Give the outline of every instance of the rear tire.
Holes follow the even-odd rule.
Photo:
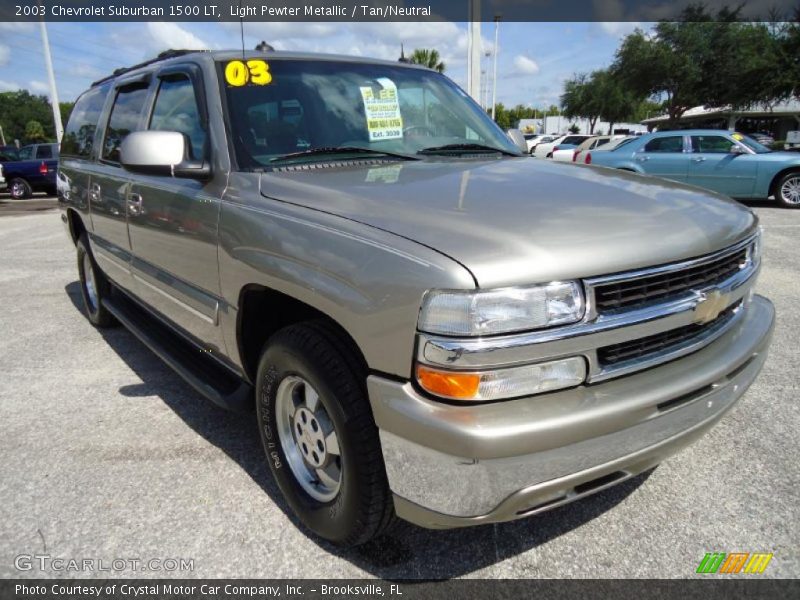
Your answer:
[[[386,476],[377,427],[374,422],[366,390],[366,367],[351,346],[334,327],[323,321],[313,321],[287,327],[274,334],[266,345],[259,363],[256,391],[257,416],[260,435],[270,469],[287,502],[302,523],[320,537],[342,546],[353,546],[365,543],[382,533],[395,519],[393,503]]]
[[[111,292],[111,284],[98,267],[91,253],[87,235],[83,233],[76,244],[77,254],[77,260],[81,290],[87,317],[92,324],[99,328],[109,327],[116,324],[116,320],[102,303],[103,299],[109,296]]]
[[[13,178],[8,184],[8,190],[12,199],[17,200],[30,198],[32,195],[32,189],[29,183],[25,180],[21,178]]]
[[[783,207],[788,208],[800,209],[800,171],[796,171],[785,174],[778,182],[775,187],[775,198]]]

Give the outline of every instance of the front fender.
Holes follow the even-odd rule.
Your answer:
[[[371,369],[406,378],[411,374],[418,313],[424,291],[434,288],[473,289],[475,280],[466,268],[436,251],[396,235],[337,216],[249,194],[244,198],[229,188],[232,197],[223,200],[219,228],[219,265],[223,298],[229,309],[222,325],[228,349],[235,348],[235,322],[240,290],[249,285],[261,285],[306,303],[333,319],[353,337]]]

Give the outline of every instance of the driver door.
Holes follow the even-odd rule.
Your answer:
[[[138,296],[164,316],[211,350],[222,349],[222,343],[218,325],[220,291],[217,255],[217,226],[220,207],[221,190],[224,186],[225,174],[217,172],[210,181],[173,177],[169,175],[138,175],[131,180],[129,196],[128,229],[133,259],[132,266]],[[144,129],[180,132],[184,134],[194,160],[210,161],[212,151],[201,71],[195,64],[169,66],[156,74],[155,97]]]
[[[753,195],[757,171],[757,162],[749,151],[740,146],[738,142],[729,136],[720,134],[690,136],[692,151],[689,165],[688,178],[689,183],[734,197],[747,198]],[[740,147],[744,153],[735,153],[732,149]]]

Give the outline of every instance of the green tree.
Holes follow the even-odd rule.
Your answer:
[[[580,133],[580,128],[577,124],[573,123],[568,129],[569,133],[576,134]]]
[[[612,71],[635,96],[663,100],[665,109],[671,122],[679,118],[689,108],[701,105],[744,107],[757,103],[767,103],[786,96],[791,77],[785,74],[786,36],[779,37],[764,23],[747,23],[739,21],[740,7],[734,10],[722,9],[714,17],[701,5],[692,5],[684,10],[679,21],[657,23],[652,34],[638,30],[626,37],[617,52]]]
[[[501,127],[504,131],[510,128],[515,124],[512,124],[511,118],[510,114],[508,110],[502,103],[498,102],[495,106],[495,121],[499,127]]]
[[[601,119],[609,122],[611,131],[616,123],[630,118],[638,101],[634,94],[617,75],[608,70],[597,70],[588,75],[578,75],[566,82],[564,94],[560,97],[564,110],[564,115],[570,118],[581,117],[586,118],[590,123],[589,133],[594,134],[597,121]]]
[[[65,129],[74,106],[74,102],[59,102],[60,115],[61,114],[62,125]]]
[[[598,95],[599,90],[592,77],[585,74],[580,74],[565,82],[565,90],[560,99],[563,107],[563,114],[569,118],[583,117],[589,121],[589,133],[592,134],[597,121],[600,115],[600,99]]]
[[[784,74],[785,83],[784,84],[785,88],[789,90],[789,94],[794,97],[800,99],[800,5],[798,5],[795,10],[792,21],[782,24],[779,34],[779,39],[781,40],[780,55],[781,63],[779,67],[780,72]]]
[[[46,140],[55,140],[55,128],[53,122],[52,110],[49,101],[46,96],[35,96],[24,90],[0,93],[0,124],[3,128],[6,141],[11,144],[14,139],[24,140],[26,127],[29,121],[38,121],[43,129]]]
[[[602,70],[594,72],[592,79],[596,88],[596,93],[599,99],[599,110],[600,118],[609,123],[609,134],[613,133],[614,124],[625,121],[633,120],[636,109],[642,101],[616,74],[609,70]]]
[[[444,72],[446,68],[445,63],[440,60],[440,55],[438,51],[434,49],[420,49],[418,48],[414,50],[409,59],[411,63],[425,66],[440,73]]]
[[[28,143],[38,143],[46,141],[45,133],[41,123],[35,120],[29,120],[25,127],[24,134],[24,141]]]

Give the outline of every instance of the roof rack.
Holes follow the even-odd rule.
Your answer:
[[[171,49],[168,49],[158,54],[156,57],[134,65],[130,67],[120,68],[116,69],[111,75],[102,78],[92,83],[90,87],[94,87],[100,84],[115,78],[123,74],[151,64],[161,61],[189,54],[201,52],[208,52],[208,50]]]

